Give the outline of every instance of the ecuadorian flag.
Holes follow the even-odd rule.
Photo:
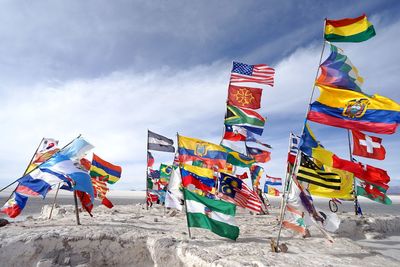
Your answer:
[[[108,180],[106,181],[110,184],[113,184],[119,180],[121,176],[122,168],[119,166],[114,165],[104,160],[97,156],[97,155],[93,154],[92,164],[90,170],[90,176],[93,177],[108,176]]]
[[[327,41],[334,42],[360,42],[365,41],[371,38],[376,35],[373,25],[368,21],[365,14],[361,16],[356,18],[348,18],[337,20],[326,20],[325,28],[325,32],[324,36]]]
[[[209,167],[217,166],[221,169],[225,169],[226,165],[227,158],[227,154],[226,149],[221,146],[198,139],[181,136],[178,136],[178,143],[179,161],[182,162],[201,160]]]
[[[400,123],[400,105],[393,100],[376,94],[372,96],[368,96],[362,93],[350,90],[337,89],[327,86],[318,85],[321,95],[316,101],[312,103],[307,118],[311,121],[336,127],[365,131],[382,134],[391,134],[395,133],[398,123]]]

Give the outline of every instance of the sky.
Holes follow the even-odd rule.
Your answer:
[[[2,127],[0,162],[0,186],[4,186],[20,177],[42,137],[57,138],[63,146],[80,134],[95,146],[94,153],[106,160],[123,167],[122,179],[110,189],[145,189],[147,129],[176,140],[176,133],[217,143],[221,140],[230,71],[233,61],[255,64],[264,63],[276,69],[275,86],[264,88],[260,113],[268,118],[261,140],[273,146],[271,161],[263,165],[267,175],[284,178],[289,132],[300,133],[318,66],[323,43],[323,20],[356,17],[366,12],[378,35],[363,43],[338,44],[364,77],[363,91],[370,94],[377,93],[400,102],[400,92],[398,88],[400,53],[400,1],[354,1],[350,6],[349,1],[175,1],[148,0],[80,1],[75,0],[53,1],[2,0],[0,4],[0,123]],[[387,170],[392,179],[391,185],[400,185],[399,138],[397,133],[392,135],[374,135],[382,137],[387,153],[386,160],[380,161],[357,158],[363,162]],[[314,133],[324,146],[344,158],[349,158],[347,130],[311,123]],[[157,164],[172,162],[173,154],[153,152]],[[323,59],[330,53],[325,51]],[[319,95],[316,89],[314,99]]]

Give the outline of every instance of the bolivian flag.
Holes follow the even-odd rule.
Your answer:
[[[376,35],[373,25],[368,21],[365,14],[361,16],[356,18],[348,18],[337,20],[326,20],[325,29],[325,33],[324,35],[326,40],[332,42],[362,42],[367,40]]]
[[[90,170],[90,176],[93,177],[98,177],[102,176],[104,177],[108,176],[108,178],[107,182],[111,184],[113,184],[119,180],[121,176],[122,168],[119,166],[114,165],[104,160],[97,156],[97,155],[93,154],[92,164]]]

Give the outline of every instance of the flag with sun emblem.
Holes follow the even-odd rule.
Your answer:
[[[244,108],[257,109],[261,108],[260,107],[261,97],[262,93],[262,89],[249,87],[239,86],[230,85],[228,91],[228,104],[231,105]]]
[[[215,200],[200,196],[185,189],[184,190],[184,194],[187,210],[187,217],[188,227],[202,228],[207,229],[220,236],[235,240],[236,240],[239,235],[239,227],[237,226],[235,221],[236,209],[236,205],[220,200]]]

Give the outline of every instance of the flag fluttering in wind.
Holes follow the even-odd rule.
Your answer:
[[[175,149],[173,145],[174,144],[173,140],[153,132],[149,131],[148,132],[148,149],[151,150],[174,153],[175,151]]]
[[[356,91],[340,89],[319,85],[320,95],[318,99],[311,104],[310,110],[307,116],[308,120],[327,125],[337,127],[362,131],[366,131],[383,134],[393,134],[400,122],[400,105],[394,101],[390,99],[376,94],[371,97]]]
[[[282,184],[282,178],[273,177],[268,175],[266,175],[266,180],[265,184],[270,185],[281,186]]]
[[[341,177],[337,174],[333,172],[324,171],[319,168],[309,157],[302,153],[301,156],[301,160],[297,175],[297,179],[300,181],[306,182],[317,185],[323,187],[338,190],[340,190],[341,181]]]
[[[242,127],[234,125],[225,125],[225,130],[224,134],[223,139],[233,141],[246,141],[247,136],[247,132],[248,133],[246,129]]]
[[[353,149],[352,154],[358,156],[380,160],[381,160],[385,159],[386,151],[384,147],[382,145],[382,139],[377,137],[371,136],[369,136],[363,133],[358,131],[352,130],[353,142]]]
[[[256,147],[252,147],[247,144],[246,145],[247,154],[251,157],[257,162],[261,163],[265,163],[271,160],[271,152],[267,150],[258,148]]]
[[[14,218],[18,216],[22,211],[27,203],[28,197],[23,195],[16,192],[15,191],[9,200],[8,200],[0,210],[0,212],[7,214],[10,218]]]
[[[58,153],[60,154],[67,157],[72,160],[75,161],[75,160],[79,160],[85,156],[90,150],[94,148],[94,146],[88,142],[82,137],[78,137],[70,144]]]
[[[364,81],[364,80],[359,74],[358,70],[350,61],[346,55],[340,53],[337,47],[331,44],[331,53],[327,59],[320,65],[321,73],[316,82],[317,85],[324,85],[333,87],[338,88],[347,89],[356,91],[361,92],[361,87]]]
[[[182,181],[179,168],[173,168],[169,184],[168,184],[166,193],[165,198],[165,207],[174,208],[179,210],[182,211],[183,198],[183,194],[181,190],[180,189]]]
[[[239,228],[236,224],[235,219],[236,211],[236,207],[234,204],[219,200],[215,200],[200,196],[185,189],[184,188],[184,193],[187,210],[187,214],[188,227],[194,227],[208,229],[217,235],[231,239],[236,240],[239,235]]]
[[[264,193],[265,193],[272,196],[278,196],[280,195],[280,191],[277,189],[271,186],[266,183],[264,185]]]
[[[362,42],[367,40],[371,38],[376,35],[373,25],[369,22],[365,14],[361,16],[356,18],[348,18],[337,20],[326,20],[325,29],[325,35],[324,33],[325,40],[332,42]]]
[[[233,150],[233,149],[228,148],[230,147],[223,146],[227,151],[228,155],[227,156],[227,162],[235,166],[244,167],[250,167],[253,163],[257,162],[251,157],[246,155]]]
[[[255,109],[259,109],[261,104],[261,100],[262,90],[261,88],[246,87],[242,86],[238,86],[230,85],[228,91],[228,104],[231,105],[238,107],[244,108]]]
[[[215,190],[216,182],[214,178],[214,173],[212,169],[205,168],[189,165],[184,164],[180,169],[181,171],[182,185],[186,188],[200,195],[204,196],[210,194],[215,194]]]
[[[109,177],[105,180],[110,184],[113,184],[119,180],[121,176],[122,169],[120,166],[114,165],[102,159],[98,156],[95,154],[93,154],[92,162],[90,170],[90,176],[93,177]]]
[[[254,110],[236,107],[237,106],[227,105],[227,111],[225,117],[225,125],[233,125],[240,126],[256,134],[261,135],[265,124],[265,118]]]
[[[275,70],[265,64],[250,65],[243,63],[237,62],[233,62],[233,67],[231,72],[230,83],[236,83],[249,82],[269,85],[272,86],[274,85],[274,78]]]
[[[219,191],[220,192],[219,197],[225,200],[235,204],[243,208],[245,208],[257,213],[260,213],[262,209],[262,204],[260,199],[256,192],[252,190],[247,186],[245,182],[238,178],[233,176],[222,173],[220,173],[220,179],[219,177],[220,182]]]
[[[360,184],[362,185],[361,186],[357,186],[356,192],[358,196],[362,196],[382,204],[391,205],[392,203],[391,199],[386,195],[387,190],[385,188],[364,182]]]
[[[93,202],[94,196],[94,192],[90,176],[88,172],[77,167],[71,159],[59,153],[53,157],[48,161],[41,165],[41,168],[46,168],[56,173],[62,174],[68,178],[71,178],[75,184],[73,189],[88,193],[91,197],[91,201]]]
[[[148,150],[147,154],[148,152],[147,163],[147,167],[151,168],[153,165],[155,161],[153,156]]]
[[[253,187],[253,189],[258,188],[260,184],[260,180],[264,172],[264,169],[260,166],[256,165],[252,165],[249,169],[250,169],[251,178]]]
[[[166,185],[168,184],[173,170],[173,166],[165,164],[160,164],[160,177],[159,181],[162,185]]]
[[[178,157],[180,162],[183,163],[190,161],[202,160],[206,164],[208,168],[212,168],[217,165],[221,169],[225,169],[226,165],[227,158],[227,154],[226,149],[219,145],[218,145],[198,139],[182,136],[178,135],[178,149],[179,155]]]

